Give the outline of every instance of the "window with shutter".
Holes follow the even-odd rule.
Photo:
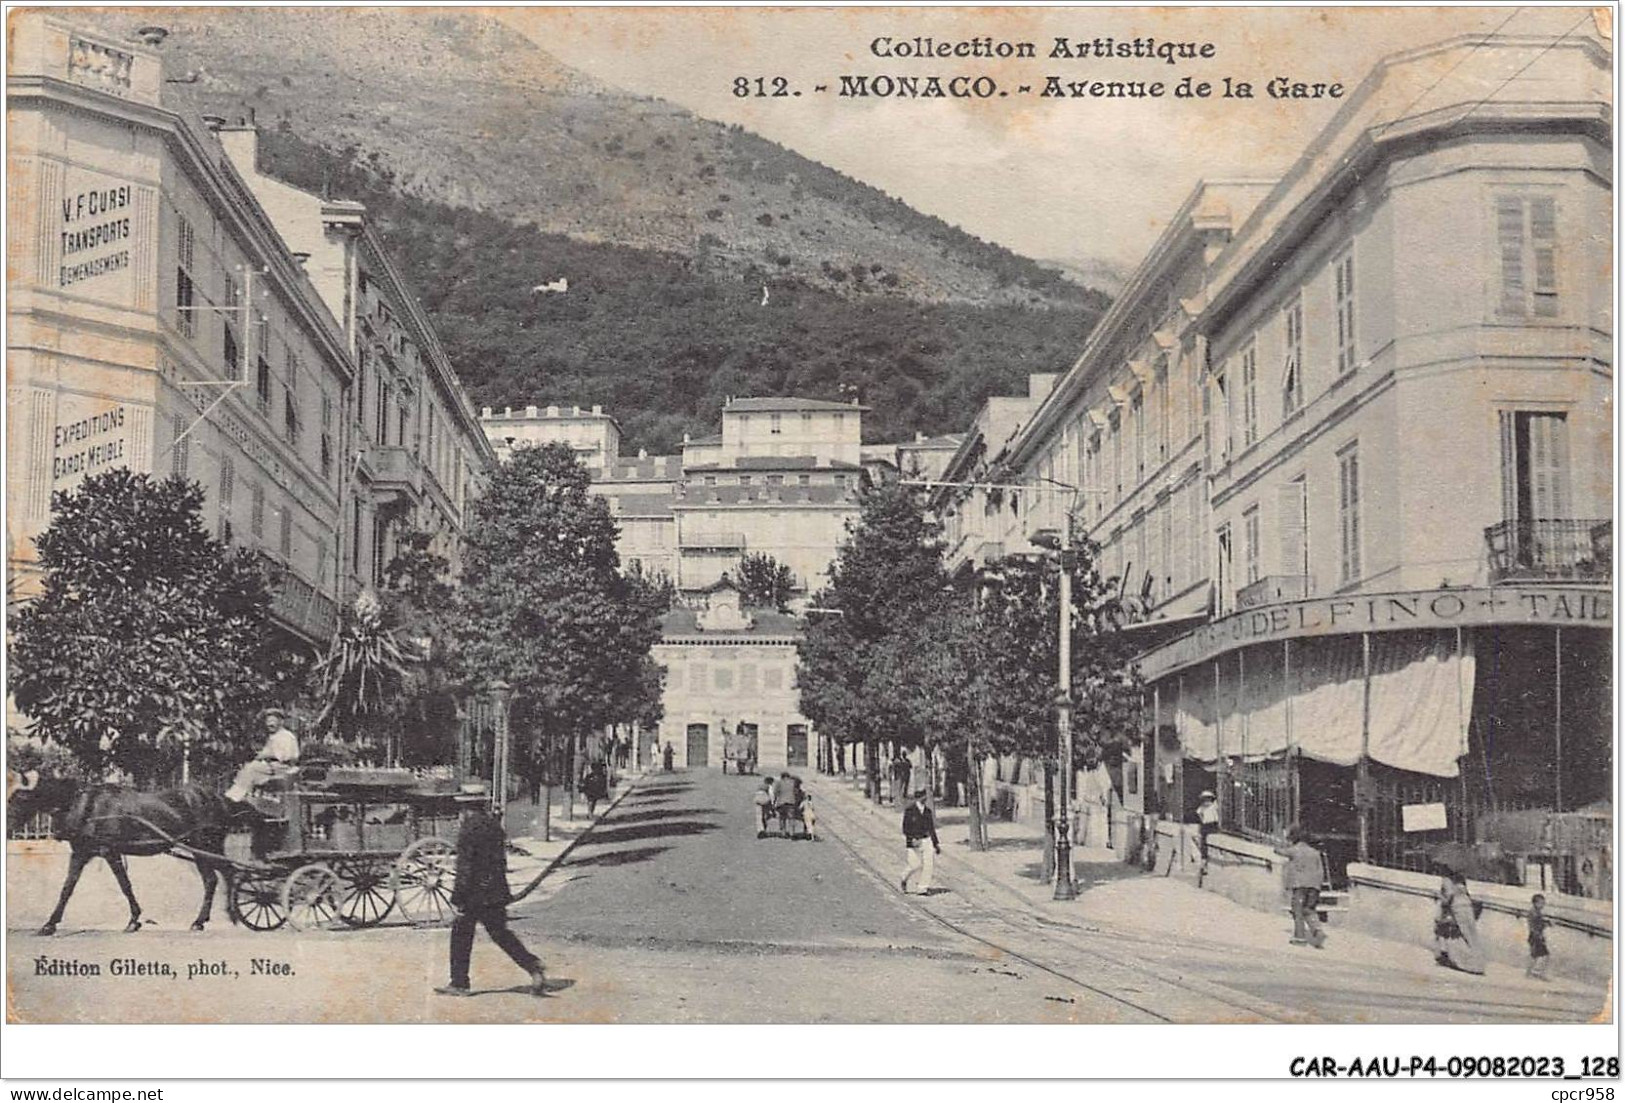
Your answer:
[[[1303,399],[1302,365],[1303,361],[1303,315],[1301,295],[1296,295],[1283,310],[1283,321],[1285,333],[1285,351],[1282,381],[1282,417],[1290,416],[1301,407]]]
[[[184,414],[177,414],[173,421],[174,441],[172,451],[173,474],[184,477],[188,475],[189,465],[189,451],[190,437],[185,435],[189,425],[189,420]]]
[[[1280,487],[1278,514],[1280,538],[1280,574],[1305,578],[1309,575],[1308,556],[1306,479],[1301,476]]]
[[[279,551],[285,562],[292,558],[292,509],[285,505],[279,512]]]
[[[1344,585],[1357,581],[1361,576],[1361,543],[1359,462],[1357,444],[1350,444],[1338,453],[1339,473],[1340,580]]]
[[[1250,339],[1241,356],[1242,416],[1242,448],[1249,447],[1258,441],[1259,433],[1257,393],[1257,355],[1256,342]]]
[[[231,526],[230,521],[233,504],[235,485],[234,459],[228,455],[221,458],[218,500],[218,536],[223,541],[229,540]]]
[[[1337,365],[1339,373],[1351,370],[1356,366],[1354,258],[1351,247],[1343,251],[1333,262],[1334,278],[1334,301],[1337,329]]]
[[[1553,197],[1498,196],[1495,202],[1496,242],[1500,260],[1500,289],[1498,313],[1508,317],[1557,317],[1559,313],[1557,208]]]
[[[254,481],[250,486],[251,511],[250,524],[250,530],[252,535],[257,538],[263,537],[264,531],[265,497],[264,486]]]
[[[1259,507],[1255,503],[1243,512],[1244,584],[1249,585],[1258,581],[1261,576],[1260,561],[1261,528]]]

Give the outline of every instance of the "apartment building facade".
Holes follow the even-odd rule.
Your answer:
[[[322,198],[260,172],[257,128],[249,121],[205,120],[343,330],[356,373],[343,411],[320,410],[324,424],[343,416],[352,448],[343,458],[341,477],[346,496],[346,520],[352,535],[343,565],[351,588],[382,585],[403,533],[418,531],[429,536],[429,550],[447,561],[450,575],[459,573],[466,515],[496,460],[495,452],[425,314],[386,251],[362,203]]]
[[[120,466],[162,477],[178,473],[201,483],[219,535],[255,549],[275,568],[273,618],[295,641],[324,645],[334,628],[347,531],[341,506],[342,468],[350,432],[340,413],[354,373],[344,334],[206,128],[180,108],[165,105],[160,29],[129,35],[84,31],[46,12],[15,17],[8,87],[11,168],[7,201],[13,229],[8,258],[8,485],[8,560],[25,594],[37,570],[33,540],[49,523],[51,492],[71,489],[89,475]]]

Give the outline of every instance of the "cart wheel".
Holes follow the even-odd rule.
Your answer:
[[[450,902],[455,874],[456,853],[451,844],[440,838],[426,837],[411,844],[394,863],[391,879],[395,906],[399,913],[414,924],[434,924],[450,920],[455,914]]]
[[[388,873],[390,866],[382,859],[360,858],[333,863],[340,883],[337,917],[346,925],[357,928],[374,926],[382,922],[393,906],[394,902]]]
[[[232,917],[246,927],[256,931],[266,931],[278,929],[287,921],[287,911],[282,901],[281,884],[281,873],[245,872],[231,881],[228,897],[228,906]]]
[[[288,877],[282,891],[281,902],[289,924],[296,930],[316,929],[329,926],[337,914],[342,891],[338,876],[326,864],[312,864],[301,867]]]

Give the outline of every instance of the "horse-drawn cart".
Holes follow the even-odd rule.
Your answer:
[[[455,871],[455,835],[462,805],[487,799],[413,776],[408,770],[336,769],[304,773],[284,791],[268,794],[260,806],[266,820],[258,827],[262,852],[253,859],[233,861],[228,900],[231,916],[253,930],[274,930],[286,924],[301,929],[341,924],[352,927],[373,927],[392,914],[418,925],[449,921],[454,914],[450,901]]]

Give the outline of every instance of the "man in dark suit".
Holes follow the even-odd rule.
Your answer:
[[[907,895],[909,880],[917,871],[921,874],[919,892],[923,895],[929,895],[934,869],[934,856],[940,853],[940,846],[935,829],[933,811],[926,805],[926,789],[919,789],[914,795],[914,801],[904,810],[903,825],[906,847],[906,866],[901,882],[902,891]],[[928,839],[931,849],[925,847]]]
[[[458,837],[456,874],[451,903],[458,913],[451,930],[450,956],[451,982],[434,990],[441,995],[470,996],[469,966],[476,925],[482,924],[493,941],[517,964],[530,974],[533,989],[539,994],[545,994],[546,977],[542,964],[507,926],[506,906],[513,900],[506,876],[506,839],[501,821],[481,801],[466,806]]]

